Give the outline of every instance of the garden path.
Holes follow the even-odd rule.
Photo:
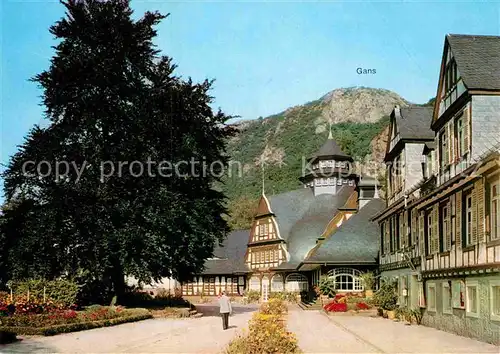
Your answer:
[[[288,329],[297,335],[299,347],[306,353],[500,353],[500,347],[434,329],[429,327],[413,325],[409,326],[399,322],[395,322],[387,319],[356,316],[329,316],[319,311],[304,311],[295,307],[289,311]]]
[[[257,306],[233,304],[233,314],[229,321],[230,328],[226,331],[222,330],[222,323],[216,304],[197,305],[197,310],[205,315],[201,318],[195,319],[154,319],[85,331],[59,335],[52,337],[27,337],[18,342],[8,345],[0,346],[0,353],[155,353],[220,353],[236,334],[247,327],[247,323]]]

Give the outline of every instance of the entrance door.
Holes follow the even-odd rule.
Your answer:
[[[269,290],[269,286],[270,282],[269,283],[269,278],[265,277],[263,277],[262,280],[262,292],[261,294],[263,303],[268,301]]]

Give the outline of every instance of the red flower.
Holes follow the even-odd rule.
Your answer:
[[[327,311],[332,312],[346,312],[347,310],[347,304],[345,303],[340,303],[332,302],[332,303],[325,305],[324,309]]]
[[[367,304],[363,302],[360,302],[356,304],[357,309],[362,310],[370,309],[370,306]]]

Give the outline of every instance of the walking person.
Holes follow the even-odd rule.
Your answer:
[[[222,317],[223,326],[223,330],[229,329],[228,328],[228,324],[229,316],[232,312],[232,309],[230,300],[225,291],[222,291],[222,294],[219,299],[220,312]]]

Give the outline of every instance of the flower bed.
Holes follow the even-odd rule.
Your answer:
[[[24,335],[42,335],[46,336],[70,332],[78,331],[136,321],[152,318],[152,314],[145,309],[128,309],[104,307],[98,307],[90,310],[84,311],[65,310],[46,314],[27,314],[23,313],[10,315],[1,318],[0,332],[1,331]]]
[[[359,314],[357,313],[366,314],[372,314],[373,308],[367,299],[362,297],[353,295],[348,295],[338,294],[334,297],[333,301],[323,306],[324,310],[328,313],[340,313]]]
[[[231,342],[225,352],[227,354],[243,354],[266,353],[300,353],[295,336],[293,333],[287,331],[284,316],[287,310],[286,305],[283,300],[273,299],[266,303],[264,303],[259,311],[252,318],[249,323],[249,334],[239,336]]]

